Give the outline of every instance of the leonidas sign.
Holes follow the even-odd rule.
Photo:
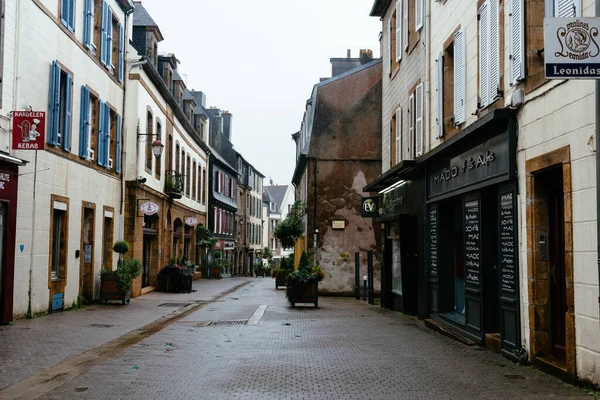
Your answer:
[[[598,42],[598,36],[600,25],[600,18],[545,18],[544,23],[545,27],[544,34],[545,76],[549,79],[600,79],[600,48]]]
[[[45,141],[45,112],[25,111],[14,111],[12,115],[13,119],[12,129],[13,133],[12,149],[19,150],[43,150]]]

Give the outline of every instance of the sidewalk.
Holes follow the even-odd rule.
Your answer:
[[[95,304],[80,310],[59,313],[28,320],[20,320],[9,326],[0,326],[0,391],[9,386],[73,357],[77,356],[93,348],[100,346],[132,331],[143,327],[162,318],[168,318],[182,312],[192,304],[212,301],[224,293],[253,279],[254,278],[229,278],[218,280],[198,280],[193,282],[194,293],[186,294],[164,293],[153,292],[133,299],[127,307],[116,304],[105,305]]]

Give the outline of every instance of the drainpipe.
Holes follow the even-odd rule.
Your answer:
[[[313,199],[314,203],[313,226],[314,231],[313,238],[313,245],[314,257],[313,262],[314,260],[315,265],[318,265],[317,258],[317,244],[318,238],[317,215],[317,159],[313,159],[313,175],[314,183],[313,181],[314,188],[313,193],[314,191]]]
[[[595,108],[595,129],[596,175],[596,194],[597,202],[596,200],[597,210],[597,262],[599,285],[599,291],[598,302],[600,308],[600,219],[599,221],[600,213],[600,139],[600,80],[595,80],[595,97],[596,101]],[[595,15],[600,17],[600,1],[595,1]]]

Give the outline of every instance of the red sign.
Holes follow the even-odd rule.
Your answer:
[[[17,187],[17,175],[4,171],[0,170],[0,198],[5,199],[16,199]]]
[[[45,141],[45,124],[46,112],[25,111],[13,111],[13,121],[12,128],[13,134],[12,149],[19,150],[43,150]]]

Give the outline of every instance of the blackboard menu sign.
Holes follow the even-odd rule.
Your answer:
[[[438,212],[437,207],[431,207],[429,211],[429,247],[430,271],[432,275],[436,275],[438,271]]]
[[[516,242],[515,227],[515,217],[513,195],[513,191],[500,193],[500,222],[499,226],[500,232],[501,281],[501,286],[503,291],[509,291],[514,292],[516,288],[515,247]]]
[[[464,202],[465,242],[465,277],[466,281],[479,284],[480,280],[480,256],[481,252],[480,227],[480,204],[479,199],[473,199]]]

